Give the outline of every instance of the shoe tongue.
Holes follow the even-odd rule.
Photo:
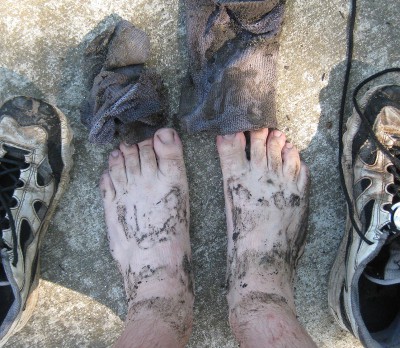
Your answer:
[[[400,137],[400,110],[394,107],[386,106],[381,111],[378,118],[377,118],[375,126],[377,131],[381,130],[384,133],[388,134],[392,137]]]
[[[390,243],[390,248],[389,257],[386,263],[383,268],[380,272],[374,271],[376,272],[370,272],[366,269],[365,276],[372,282],[382,285],[389,285],[400,284],[400,239],[398,238]]]

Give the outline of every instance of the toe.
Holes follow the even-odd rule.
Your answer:
[[[297,180],[297,185],[300,191],[304,192],[308,191],[310,183],[310,173],[308,168],[303,161],[300,163],[300,167],[299,174]]]
[[[139,175],[140,175],[140,167],[139,150],[137,145],[136,144],[130,145],[125,143],[121,143],[120,145],[120,149],[124,157],[125,162],[126,174],[128,182],[128,183],[132,183],[135,181],[135,177]]]
[[[180,139],[176,131],[169,128],[164,128],[166,129],[161,129],[156,132],[154,138],[154,149],[157,159],[159,171],[166,176],[175,177],[180,174],[185,172],[183,154],[182,144]]]
[[[283,169],[282,167],[283,174],[288,180],[295,181],[297,180],[300,168],[300,157],[298,152],[296,148],[290,143],[286,143],[282,151]]]
[[[267,153],[268,167],[270,171],[280,174],[282,170],[282,150],[285,144],[286,140],[286,136],[282,132],[278,130],[273,130],[275,131],[270,132],[269,136],[267,140]]]
[[[157,162],[153,146],[153,140],[152,138],[143,141],[138,144],[140,160],[140,164],[141,172],[142,176],[145,177],[153,176],[156,174],[157,170]]]
[[[264,128],[259,130],[251,131],[250,135],[251,139],[250,154],[251,165],[254,167],[265,167],[267,163],[266,150],[266,143],[268,135],[268,129]]]
[[[109,159],[109,174],[114,187],[117,194],[125,188],[127,181],[124,159],[122,154],[119,150],[115,150],[110,153]]]
[[[247,168],[248,162],[246,158],[245,150],[246,142],[245,138],[244,133],[236,133],[217,137],[217,147],[219,154],[222,171],[224,177],[227,178],[233,176],[231,175],[240,174],[243,170],[243,169]]]
[[[115,197],[115,190],[108,170],[105,170],[102,175],[100,179],[100,184],[99,184],[102,196],[104,202],[112,201]]]

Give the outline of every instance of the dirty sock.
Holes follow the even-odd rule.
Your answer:
[[[189,132],[212,131],[219,134],[226,134],[265,127],[277,127],[275,102],[276,86],[276,64],[279,47],[278,39],[284,12],[284,3],[278,0],[219,1],[205,0],[186,0],[187,41],[190,61],[188,75],[183,86],[180,107],[180,117]]]
[[[155,131],[166,124],[167,112],[167,102],[166,93],[160,77],[154,70],[145,68],[144,64],[149,57],[150,43],[148,36],[142,31],[136,28],[130,22],[122,20],[113,27],[107,29],[90,42],[86,50],[86,72],[92,82],[92,87],[88,96],[82,105],[81,112],[81,122],[89,128],[89,141],[101,144],[110,143],[116,138],[131,144],[137,143],[154,135]]]

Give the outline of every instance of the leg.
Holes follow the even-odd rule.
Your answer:
[[[191,269],[191,256],[189,236],[189,214],[188,189],[181,143],[177,133],[171,129],[161,129],[153,138],[131,146],[121,144],[119,150],[115,150],[110,154],[108,171],[102,176],[100,186],[102,191],[111,252],[118,265],[123,276],[128,302],[128,313],[125,330],[116,344],[117,347],[183,347],[189,339],[192,323],[193,287]]]
[[[293,278],[296,263],[303,250],[308,210],[308,191],[309,177],[307,168],[300,161],[298,151],[290,144],[286,143],[285,135],[278,131],[261,130],[251,131],[251,141],[250,160],[247,160],[245,152],[245,137],[243,133],[218,137],[217,142],[223,174],[228,233],[228,264],[227,281],[231,328],[242,347],[316,347],[310,337],[297,320],[294,307]]]

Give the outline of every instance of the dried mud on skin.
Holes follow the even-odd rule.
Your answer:
[[[157,297],[153,297],[141,301],[135,302],[136,295],[139,289],[142,284],[151,281],[161,282],[166,275],[167,267],[163,266],[154,268],[149,265],[142,267],[141,271],[137,273],[132,271],[130,266],[124,275],[128,300],[130,308],[131,318],[137,317],[140,312],[151,311],[154,317],[158,317],[168,324],[175,331],[180,339],[186,336],[188,330],[191,326],[192,319],[191,312],[191,304],[186,302],[188,298],[193,297],[193,277],[191,261],[189,257],[185,254],[176,272],[173,276],[177,277],[182,285],[183,290],[174,297],[169,298]]]
[[[187,334],[187,332],[191,326],[192,319],[188,306],[183,298],[185,298],[184,293],[177,295],[177,299],[158,297],[152,297],[152,298],[137,302],[130,307],[130,318],[137,318],[139,313],[149,311],[153,312],[154,317],[159,317],[172,328],[180,339],[184,338]]]
[[[151,264],[145,265],[138,271],[133,269],[130,264],[124,271],[119,264],[119,268],[124,278],[126,294],[132,318],[139,318],[147,312],[153,312],[152,316],[159,317],[175,331],[180,339],[186,336],[192,321],[190,298],[193,298],[193,277],[191,257],[185,253],[180,263],[174,268],[167,265],[152,266]],[[158,202],[154,203],[152,210],[139,213],[139,207],[135,204],[130,211],[125,204],[119,202],[116,207],[118,220],[128,241],[134,239],[140,249],[146,250],[174,238],[180,238],[181,233],[188,230],[189,225],[188,216],[188,201],[187,194],[180,187],[172,187]],[[153,297],[137,301],[139,291],[144,284],[149,283],[163,287],[163,280],[167,277],[175,277],[180,290],[174,297]],[[152,222],[152,216],[159,211],[163,211],[166,220],[156,225]],[[146,297],[142,290],[139,297]]]
[[[291,193],[287,198],[284,190],[281,189],[281,185],[277,188],[276,192],[272,193],[270,197],[263,196],[259,197],[254,195],[242,184],[238,178],[233,177],[227,180],[227,197],[231,211],[233,222],[233,232],[232,236],[233,246],[232,254],[228,256],[228,265],[226,283],[226,288],[229,293],[234,283],[245,289],[249,284],[242,281],[250,270],[255,271],[262,276],[266,277],[283,272],[287,272],[292,279],[297,262],[303,251],[307,228],[308,204],[301,214],[299,230],[294,239],[295,240],[288,239],[288,229],[290,225],[286,226],[286,230],[281,229],[277,232],[278,236],[285,236],[286,241],[278,242],[274,243],[271,250],[263,252],[252,250],[247,250],[240,257],[237,253],[237,245],[244,234],[254,229],[258,224],[260,217],[256,211],[252,210],[251,213],[246,212],[245,207],[268,207],[268,209],[275,209],[282,210],[295,208],[300,206],[303,200],[307,199],[308,195],[307,189],[302,199],[298,194]],[[273,180],[269,179],[265,181],[267,185],[274,185]],[[239,201],[239,205],[234,203]]]
[[[151,210],[140,217],[138,215],[138,209],[136,205],[133,206],[133,214],[129,216],[126,206],[120,203],[117,206],[117,211],[118,221],[122,228],[128,240],[135,238],[138,246],[142,249],[148,249],[158,243],[161,243],[171,239],[171,235],[176,235],[179,231],[188,229],[188,202],[185,194],[177,187],[173,187],[161,200],[157,202],[153,208],[157,211],[159,206],[166,209],[169,213],[165,221],[160,225],[154,225],[152,222],[152,215],[155,213]],[[139,220],[148,221],[143,224],[139,224]],[[181,227],[182,223],[184,227]]]

